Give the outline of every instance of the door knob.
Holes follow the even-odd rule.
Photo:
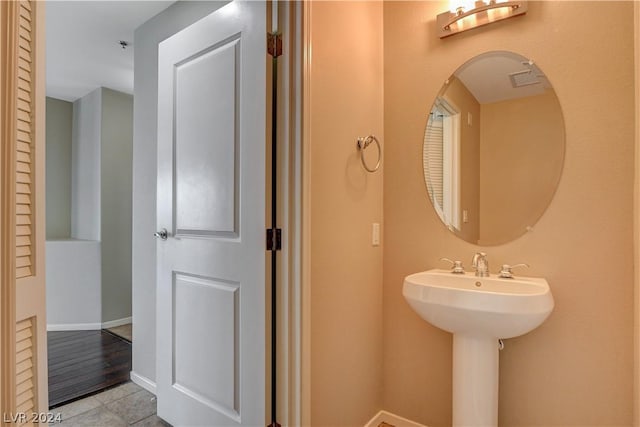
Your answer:
[[[154,233],[154,236],[163,240],[167,240],[168,236],[168,233],[166,229],[164,228],[159,231]]]

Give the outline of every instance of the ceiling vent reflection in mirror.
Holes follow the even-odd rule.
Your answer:
[[[502,20],[525,14],[528,9],[527,1],[511,1],[489,0],[484,1],[454,0],[450,0],[450,10],[437,15],[438,34],[441,39],[455,34]]]
[[[526,70],[517,72],[509,74],[509,77],[513,88],[517,88],[530,85],[537,84],[541,84],[541,82],[536,75],[529,70]]]

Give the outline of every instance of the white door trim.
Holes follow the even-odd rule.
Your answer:
[[[311,27],[313,2],[303,2],[301,6],[301,15],[299,19],[301,28],[298,34],[300,47],[301,88],[297,95],[301,98],[298,111],[301,121],[301,133],[299,143],[300,157],[296,159],[296,170],[300,170],[299,183],[300,194],[297,199],[300,215],[300,221],[298,225],[299,234],[298,238],[300,251],[299,280],[299,291],[300,299],[297,306],[300,336],[299,346],[300,358],[300,364],[298,373],[300,380],[300,390],[299,415],[300,425],[310,425],[311,421],[311,319],[310,315],[311,299],[311,289],[310,268],[311,264],[310,241],[310,217],[311,213],[310,172],[311,159],[308,147],[311,133],[310,120],[311,115],[310,102],[312,74],[312,64]]]
[[[283,165],[278,191],[282,202],[279,214],[285,227],[283,231],[284,246],[279,261],[282,271],[287,273],[278,277],[278,289],[282,290],[279,303],[278,321],[282,326],[278,328],[279,343],[278,348],[279,367],[278,390],[278,421],[283,425],[309,425],[304,419],[304,399],[309,395],[305,392],[306,382],[303,376],[304,358],[305,352],[303,346],[306,335],[303,328],[303,308],[305,295],[303,291],[303,259],[305,255],[303,227],[304,203],[305,191],[303,181],[303,160],[304,152],[302,145],[304,128],[303,111],[303,68],[306,55],[303,43],[303,20],[304,10],[308,8],[308,3],[277,1],[281,34],[283,34],[283,54],[280,60],[282,70],[278,84],[282,86],[282,102],[278,108],[279,124],[285,131],[279,141],[280,164]]]

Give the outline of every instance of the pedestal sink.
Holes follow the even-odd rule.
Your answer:
[[[505,279],[492,275],[488,277],[477,277],[472,273],[454,274],[446,270],[430,270],[407,276],[404,281],[403,294],[408,303],[424,320],[441,329],[453,333],[453,426],[497,426],[498,406],[498,339],[515,337],[527,333],[542,324],[552,311],[555,304],[546,279],[524,277]]]

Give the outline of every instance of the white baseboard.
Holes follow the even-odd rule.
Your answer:
[[[155,395],[156,393],[156,383],[147,378],[136,373],[131,370],[130,375],[131,381],[138,385],[142,387],[151,393]]]
[[[111,321],[100,323],[89,323],[67,324],[47,324],[47,331],[63,331],[86,330],[95,330],[106,329],[124,325],[127,324],[132,323],[132,317],[128,317],[126,318],[118,319]]]
[[[125,317],[127,318],[118,319],[102,323],[102,328],[105,329],[112,328],[132,323],[132,317]]]
[[[83,323],[81,324],[47,324],[47,331],[64,331],[85,330],[98,330],[102,329],[102,323]]]
[[[391,425],[395,427],[428,427],[426,426],[399,416],[386,411],[382,410],[375,415],[364,427],[377,427],[383,422]]]

